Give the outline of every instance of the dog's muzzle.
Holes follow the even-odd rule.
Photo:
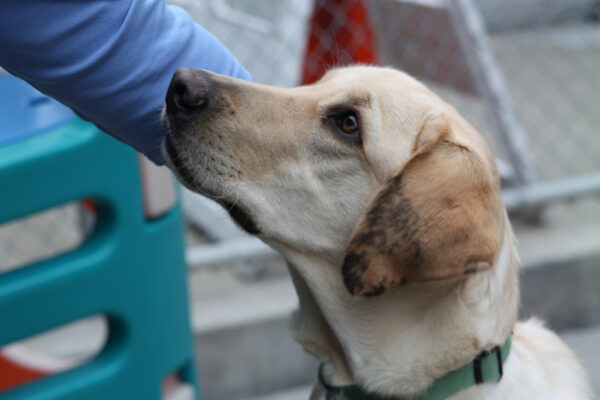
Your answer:
[[[163,153],[167,163],[175,172],[179,179],[192,190],[203,194],[209,197],[219,197],[218,201],[238,224],[247,232],[255,235],[261,232],[254,221],[244,209],[242,205],[232,203],[218,196],[214,196],[201,189],[201,184],[187,164],[183,160],[179,153],[181,149],[189,145],[185,139],[186,129],[189,123],[209,108],[211,94],[214,85],[208,73],[197,69],[182,68],[175,72],[170,83],[165,99],[166,107],[166,112],[163,116],[163,124],[167,127],[169,132],[163,145]]]
[[[197,69],[182,68],[177,70],[172,77],[165,99],[165,111],[162,117],[162,123],[168,131],[162,150],[166,163],[175,170],[180,180],[189,185],[197,184],[191,171],[182,161],[177,149],[176,143],[181,144],[189,122],[193,120],[193,116],[204,110],[208,107],[210,89],[212,85],[208,76],[205,72]]]

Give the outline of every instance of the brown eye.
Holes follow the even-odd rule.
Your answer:
[[[358,122],[356,115],[354,113],[343,116],[340,122],[339,128],[346,134],[352,135],[357,133],[359,127]]]
[[[356,143],[361,144],[362,142],[360,125],[357,113],[351,110],[336,112],[327,117],[327,121],[331,128],[339,135],[352,140]]]

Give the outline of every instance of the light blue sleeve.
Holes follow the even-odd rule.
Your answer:
[[[171,76],[180,67],[201,68],[244,79],[250,79],[249,74],[229,52],[213,36],[192,20],[186,12],[176,6],[167,6],[163,0],[5,0],[0,7],[0,65],[11,73],[24,79],[41,91],[70,107],[82,117],[92,122],[111,135],[132,146],[158,164],[163,164],[160,147],[165,134],[158,119]]]

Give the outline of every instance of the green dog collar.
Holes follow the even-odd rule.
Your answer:
[[[503,345],[494,347],[490,350],[486,350],[479,354],[473,361],[466,365],[450,372],[434,381],[432,385],[420,396],[410,399],[413,400],[443,400],[455,394],[464,389],[480,384],[499,381],[503,375],[503,366],[510,352],[512,340],[512,334],[510,334]],[[326,389],[326,400],[344,399],[351,400],[400,400],[400,398],[382,396],[368,392],[356,385],[336,387],[330,385],[326,383],[322,376],[322,368],[319,368],[319,380]]]

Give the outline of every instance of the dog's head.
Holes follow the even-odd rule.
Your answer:
[[[344,283],[353,296],[372,296],[403,283],[451,279],[491,267],[500,243],[504,212],[499,195],[499,180],[492,156],[480,136],[448,105],[411,77],[396,70],[362,66],[332,70],[316,84],[292,89],[275,88],[242,81],[197,70],[179,70],[174,76],[169,89],[163,121],[169,131],[165,145],[168,162],[185,185],[220,202],[243,228],[278,248],[331,258],[341,264]]]

